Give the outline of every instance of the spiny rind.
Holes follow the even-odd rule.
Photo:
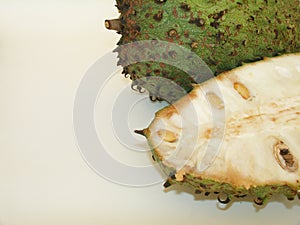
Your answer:
[[[172,42],[189,49],[195,53],[208,64],[212,71],[216,75],[224,71],[232,69],[245,63],[259,60],[265,57],[280,55],[284,53],[296,52],[300,50],[300,24],[299,20],[300,10],[300,2],[296,0],[284,1],[286,0],[234,1],[230,0],[196,1],[188,0],[184,1],[148,0],[117,0],[117,6],[121,15],[119,19],[120,24],[108,27],[115,29],[123,35],[118,45],[144,40],[160,40]],[[188,92],[192,89],[192,85],[195,81],[186,73],[168,65],[162,70],[158,63],[150,62],[147,67],[145,63],[138,63],[130,66],[126,65],[126,74],[129,74],[132,80],[137,80],[142,77],[157,76],[165,77],[174,81]],[[179,92],[174,92],[166,86],[156,90],[151,83],[144,82],[141,86],[148,90],[150,95],[161,98],[161,92],[168,92],[173,102],[182,96]],[[121,65],[124,59],[124,54],[120,57]],[[160,73],[155,73],[156,69],[160,69]],[[154,82],[154,86],[160,85]]]

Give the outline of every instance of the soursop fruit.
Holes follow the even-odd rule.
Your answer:
[[[139,132],[146,136],[152,150],[154,157],[161,165],[168,177],[165,187],[175,184],[186,185],[193,189],[196,193],[220,193],[219,202],[226,203],[236,197],[252,196],[255,202],[260,205],[265,203],[273,194],[284,194],[288,199],[292,199],[296,196],[300,197],[300,104],[300,52],[271,58],[266,58],[261,61],[248,64],[224,73],[201,84],[194,85],[194,89],[180,100],[158,112],[148,128]]]
[[[154,41],[159,40],[173,43],[188,49],[198,55],[209,67],[214,75],[232,69],[245,63],[260,60],[264,57],[270,57],[300,51],[300,0],[294,0],[204,0],[117,0],[117,4],[120,14],[120,18],[104,22],[107,28],[117,30],[122,36],[118,44],[122,45],[138,41],[150,40]],[[196,78],[189,75],[176,67],[153,61],[136,63],[131,65],[127,65],[128,58],[137,58],[145,50],[141,48],[139,53],[128,50],[116,49],[119,53],[119,64],[125,67],[123,73],[134,81],[132,86],[139,90],[146,89],[152,97],[162,98],[168,93],[168,101],[173,102],[185,94],[180,88],[176,89],[162,84],[152,77],[162,77],[172,80],[187,92],[191,90],[194,83],[200,83],[206,79],[201,70]],[[183,58],[173,50],[166,50],[160,57],[171,59],[175,57]],[[149,54],[156,55],[158,48],[153,48]]]

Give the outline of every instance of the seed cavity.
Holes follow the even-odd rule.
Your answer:
[[[167,130],[159,130],[157,133],[163,140],[167,142],[172,143],[176,142],[178,139],[178,135],[171,131]]]
[[[239,82],[235,82],[234,85],[234,89],[240,94],[243,99],[248,100],[251,98],[250,92],[247,87],[243,84]]]
[[[224,103],[222,99],[217,95],[214,93],[210,92],[209,91],[206,95],[207,100],[210,102],[211,106],[220,110],[224,109]]]
[[[275,158],[279,165],[285,170],[289,172],[295,172],[298,168],[298,162],[291,152],[288,146],[282,141],[278,141],[274,146],[273,149]]]

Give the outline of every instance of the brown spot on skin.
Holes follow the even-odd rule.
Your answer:
[[[172,13],[175,18],[178,18],[178,13],[176,7],[175,8],[174,6],[173,11]]]
[[[153,71],[155,72],[154,73],[157,75],[158,75],[162,72],[158,69],[157,69]]]
[[[177,32],[175,29],[171,29],[168,33],[169,36],[172,37],[176,37],[178,33]]]
[[[235,50],[228,55],[231,56],[234,57],[232,56],[237,56],[238,54],[239,53]]]
[[[177,56],[177,55],[176,51],[169,51],[168,54],[171,58],[175,59]]]
[[[194,24],[199,27],[203,27],[205,24],[205,20],[202,18],[197,17],[199,18],[194,18],[189,21],[189,23]]]
[[[160,22],[163,18],[163,11],[160,11],[154,15],[153,18],[155,21]]]
[[[159,64],[161,68],[165,68],[166,66],[166,64],[164,63],[159,63]]]
[[[184,32],[184,36],[185,38],[189,38],[189,31],[187,30],[185,31]]]
[[[218,29],[220,25],[220,23],[215,21],[213,22],[211,22],[210,25],[211,26],[215,28],[216,29]]]
[[[191,45],[192,50],[193,49],[197,49],[199,46],[198,42],[193,42]]]
[[[225,40],[225,34],[224,33],[219,31],[216,35],[216,40],[219,42]]]
[[[242,24],[238,24],[237,26],[236,24],[236,29],[239,30],[243,28],[243,25]]]
[[[180,8],[186,12],[189,12],[191,10],[191,6],[189,4],[185,3],[181,3],[181,4]]]
[[[278,39],[279,32],[276,28],[274,31],[275,35],[275,39]]]

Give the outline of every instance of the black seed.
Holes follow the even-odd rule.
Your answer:
[[[219,194],[219,192],[214,192],[214,194]]]
[[[205,196],[209,196],[210,194],[210,192],[205,192]]]
[[[164,184],[164,186],[163,184],[164,188],[167,188],[171,186],[172,185],[169,181],[168,179]]]
[[[281,149],[280,151],[280,155],[284,156],[282,155],[288,155],[289,154],[289,150],[287,149]]]
[[[294,199],[294,197],[288,197],[286,198],[290,201],[293,201]]]
[[[186,3],[182,3],[180,7],[181,9],[187,12],[191,10],[191,6],[190,5]]]

